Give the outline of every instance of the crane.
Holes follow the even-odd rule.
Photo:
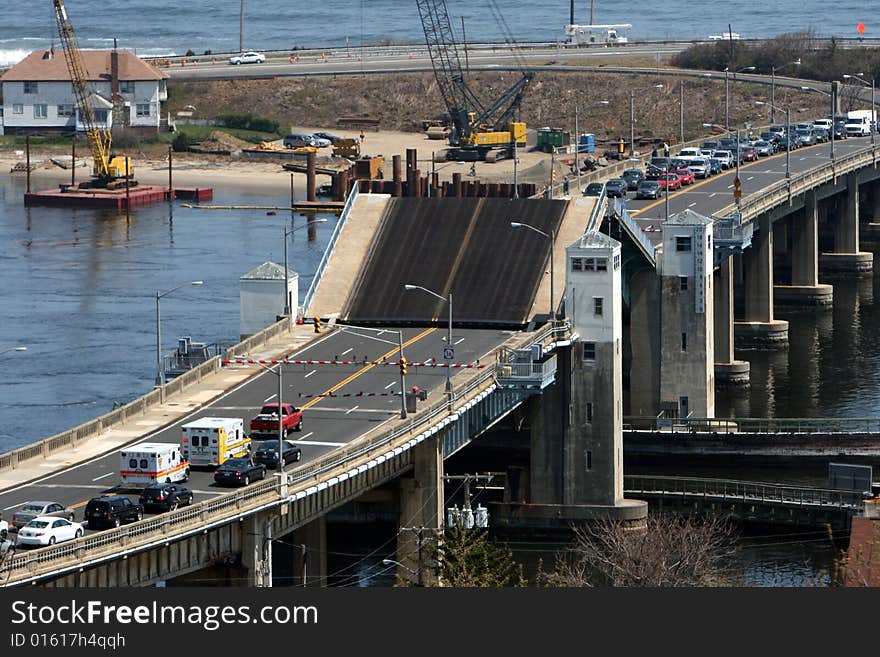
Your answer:
[[[450,123],[448,159],[472,161],[477,160],[493,161],[512,156],[515,145],[526,146],[526,124],[514,120],[525,91],[531,80],[531,73],[527,72],[508,89],[486,106],[469,86],[465,80],[456,42],[444,0],[416,0],[435,77],[447,108]]]
[[[88,139],[94,162],[93,179],[88,186],[96,187],[113,188],[123,185],[127,177],[129,185],[136,184],[133,180],[133,170],[130,159],[126,156],[115,156],[111,154],[112,136],[110,130],[99,126],[88,80],[88,74],[80,51],[78,47],[72,23],[69,18],[63,0],[53,0],[54,10],[66,62],[74,92],[80,121],[83,125]]]

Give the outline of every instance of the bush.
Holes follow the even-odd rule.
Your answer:
[[[242,129],[270,133],[278,133],[280,125],[279,122],[269,118],[256,116],[249,114],[226,114],[219,117],[225,127]]]
[[[191,49],[188,49],[185,54],[185,57],[190,57],[195,56],[195,52]]]
[[[187,133],[179,131],[172,142],[172,149],[176,152],[185,152],[190,150],[191,141]]]

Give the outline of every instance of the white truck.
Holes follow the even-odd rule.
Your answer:
[[[876,112],[872,110],[856,110],[848,112],[845,127],[846,132],[848,136],[866,136],[870,135],[876,124]]]
[[[141,443],[124,449],[120,453],[120,467],[121,483],[123,488],[143,488],[155,483],[165,483],[184,482],[188,480],[190,471],[188,462],[181,453],[180,446],[176,444],[166,443]]]
[[[227,459],[245,456],[249,454],[251,439],[245,434],[243,420],[239,418],[204,417],[184,425],[182,431],[180,450],[185,458],[195,467],[214,467],[222,465]]]
[[[578,46],[599,45],[627,45],[628,38],[622,35],[619,30],[631,28],[632,24],[601,24],[579,25],[570,24],[565,26],[565,34],[570,44]]]

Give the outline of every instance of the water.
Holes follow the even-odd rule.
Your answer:
[[[835,3],[831,12],[827,3],[810,0],[781,0],[771,3],[748,0],[730,0],[724,3],[703,3],[697,13],[687,0],[642,2],[634,13],[632,4],[596,1],[597,23],[633,23],[632,29],[625,31],[631,39],[700,39],[732,29],[744,38],[768,38],[784,32],[812,29],[819,35],[857,38],[856,25],[863,20],[867,38],[880,36],[880,26],[869,3],[848,0]],[[151,0],[147,2],[116,2],[111,5],[97,0],[70,0],[65,4],[82,48],[108,48],[117,37],[120,45],[145,56],[183,54],[190,48],[197,53],[238,51],[240,0]],[[378,44],[388,40],[421,43],[425,39],[414,0],[328,0],[317,5],[276,0],[249,1],[245,3],[244,48],[283,50],[298,47]],[[0,65],[18,60],[31,50],[46,47],[58,38],[50,2],[19,3],[14,12],[4,12],[0,43]],[[563,26],[569,21],[569,1],[530,3],[514,0],[496,0],[496,5],[516,42],[563,40]],[[467,41],[481,42],[504,41],[505,31],[484,1],[447,0],[448,12],[458,35],[461,16],[465,16]],[[589,23],[589,2],[579,0],[576,4],[576,22]]]
[[[239,276],[268,260],[283,263],[283,226],[289,215],[266,216],[265,211],[208,212],[175,207],[171,217],[166,203],[135,211],[128,222],[123,214],[97,211],[23,207],[24,179],[0,178],[0,351],[23,343],[29,350],[0,355],[0,453],[85,422],[150,390],[155,378],[155,294],[189,281],[204,280],[203,286],[182,288],[161,300],[163,353],[173,348],[179,336],[190,335],[196,341],[236,343],[239,335]],[[299,273],[300,299],[307,289],[336,221],[332,214],[326,223],[316,224],[317,240],[309,243],[305,229],[294,232],[288,254],[290,268]],[[285,205],[290,201],[288,194],[252,196],[247,190],[217,189],[214,203]],[[295,223],[302,226],[307,219],[297,214]]]

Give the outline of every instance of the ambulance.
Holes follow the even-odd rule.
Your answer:
[[[143,488],[155,483],[162,483],[185,482],[189,477],[189,463],[182,454],[179,446],[172,443],[141,443],[120,451],[120,463],[121,485],[126,488]]]
[[[251,439],[245,435],[243,420],[238,418],[226,418],[204,417],[182,426],[181,448],[184,457],[195,467],[217,467],[230,458],[240,457],[249,455]]]

